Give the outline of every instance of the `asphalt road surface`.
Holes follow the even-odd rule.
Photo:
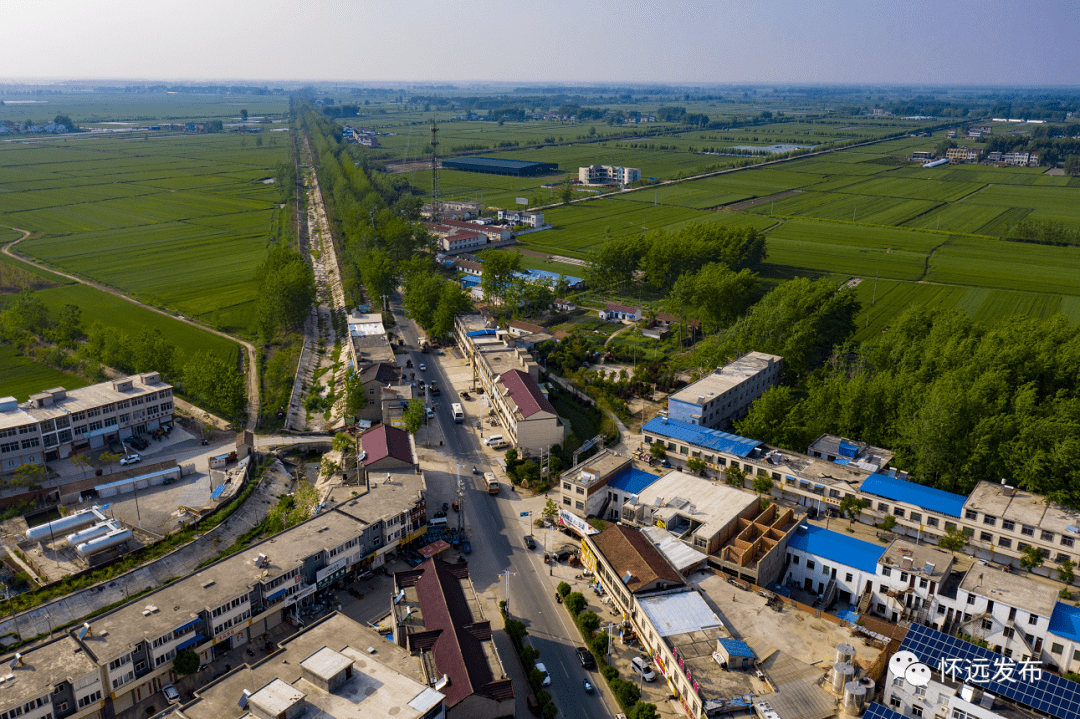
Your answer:
[[[608,696],[605,682],[598,672],[585,670],[576,658],[575,647],[581,644],[580,634],[565,610],[555,602],[541,543],[531,552],[524,544],[525,525],[516,508],[520,504],[506,482],[500,496],[488,495],[481,476],[471,475],[473,465],[481,472],[498,469],[488,466],[475,431],[465,424],[457,425],[447,411],[436,411],[433,419],[445,437],[446,445],[440,449],[453,470],[455,464],[460,463],[466,493],[465,512],[472,552],[468,557],[471,577],[479,592],[487,591],[494,586],[499,599],[503,599],[506,580],[500,575],[509,568],[510,616],[527,624],[531,644],[537,649],[552,678],[549,690],[563,717],[613,717],[618,710],[615,701]],[[439,404],[441,410],[455,400],[453,386],[441,365],[441,357],[435,353],[419,353],[416,326],[404,316],[399,297],[395,295],[390,302],[399,333],[405,338],[415,368],[423,361],[427,366],[424,380],[435,379],[443,390]],[[582,682],[587,676],[596,689],[592,694],[585,694]],[[503,663],[519,662],[516,657],[502,655]],[[529,691],[528,687],[515,687],[518,694]]]

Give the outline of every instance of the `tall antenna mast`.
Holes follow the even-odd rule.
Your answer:
[[[432,139],[431,137],[432,153],[431,163],[432,169],[432,187],[431,218],[433,223],[438,223],[441,218],[441,204],[439,191],[438,168],[438,150],[439,142],[437,138],[438,129],[434,113],[431,128]]]

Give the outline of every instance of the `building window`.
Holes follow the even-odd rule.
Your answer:
[[[814,561],[808,559],[805,566],[807,570],[811,570],[815,569],[816,565]]]
[[[876,610],[878,614],[883,615],[886,613],[886,608],[884,604],[880,603],[877,604],[877,608]]]
[[[826,565],[822,565],[822,573],[826,575],[830,574],[830,568]]]
[[[915,695],[922,697],[926,696],[926,686],[916,686],[913,691]]]
[[[1034,532],[1035,528],[1029,525],[1022,525],[1021,535],[1030,537],[1034,536]]]
[[[572,504],[571,498],[569,497],[564,497],[563,500],[563,504],[568,506]]]
[[[580,495],[584,495],[586,493],[585,492],[584,488],[578,487],[576,489],[576,493]]]
[[[1051,542],[1054,540],[1055,534],[1052,532],[1045,530],[1041,530],[1041,540]]]
[[[688,449],[690,449],[686,446],[681,446],[679,449],[680,454],[687,455],[688,453]]]
[[[1000,537],[998,544],[999,548],[1004,548],[1006,549],[1011,548],[1011,539],[1004,537]]]
[[[986,525],[991,526],[995,526],[996,522],[996,517],[989,515],[984,515],[983,522]]]
[[[945,530],[947,531],[954,530],[956,529],[956,525],[955,523],[946,521],[945,526]]]
[[[887,504],[883,503],[879,503],[877,507],[878,511],[888,513],[890,508]]]
[[[796,555],[792,555],[792,564],[798,566],[800,563],[800,557]]]
[[[1064,648],[1061,644],[1053,643],[1051,649],[1051,653],[1056,654],[1062,654],[1064,649]]]
[[[909,518],[912,522],[917,523],[922,523],[922,517],[921,513],[915,512],[910,512]]]
[[[889,705],[895,708],[900,708],[901,704],[899,697],[894,694],[890,696]]]
[[[584,508],[584,503],[580,501],[576,501],[575,504],[575,508],[579,510],[583,510]]]
[[[853,581],[853,575],[850,573],[846,573],[845,578],[845,582],[850,583]]]
[[[923,717],[923,712],[922,707],[916,704],[913,704],[910,711],[912,716],[918,718],[916,719]]]
[[[981,621],[981,626],[983,630],[988,631],[992,630],[993,626],[993,621],[989,618],[983,618]]]
[[[901,583],[907,583],[909,579],[909,574],[906,572],[901,572],[900,579]]]
[[[888,577],[892,576],[891,575],[891,569],[888,567],[882,567],[881,571],[883,576]]]
[[[977,520],[977,513],[975,510],[967,509],[965,512],[965,519],[975,521],[973,520]]]
[[[894,677],[892,684],[894,686],[898,686],[902,687],[903,686],[904,678],[902,677]]]
[[[1060,540],[1060,544],[1065,547],[1074,547],[1074,540],[1069,537],[1062,536]]]
[[[888,591],[888,586],[884,584],[880,584],[882,585],[879,585],[879,592],[883,594],[887,593]]]
[[[1010,621],[1015,621],[1017,614],[1017,610],[1015,607],[1011,607],[1009,612],[1008,619]]]
[[[976,596],[973,594],[969,594],[967,597],[967,605],[974,605],[976,600]]]
[[[928,579],[924,578],[920,578],[920,588],[927,588],[928,586]]]
[[[1013,531],[1015,528],[1015,522],[1011,520],[1003,519],[1002,522],[1002,529],[1008,531]]]
[[[905,510],[901,508],[897,507],[894,511],[894,516],[898,518],[904,518],[905,514]]]
[[[566,490],[571,490],[572,488],[570,484],[565,482],[563,484],[563,489]]]
[[[1066,561],[1070,560],[1069,555],[1062,553],[1058,553],[1054,560],[1056,563],[1060,564]]]
[[[990,533],[985,531],[980,533],[980,540],[984,542],[991,543],[993,542],[993,535]]]
[[[1039,616],[1035,614],[1030,614],[1028,620],[1028,625],[1036,625],[1039,619]]]
[[[1015,636],[1015,631],[1013,627],[1005,627],[1002,631],[1003,637],[1004,635],[1007,639],[1011,639]]]

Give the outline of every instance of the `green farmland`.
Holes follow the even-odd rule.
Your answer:
[[[76,389],[85,386],[89,383],[78,377],[59,371],[19,354],[15,347],[0,344],[0,396],[13,396],[20,402],[26,401],[30,395],[52,387],[62,386],[67,389]]]
[[[264,183],[274,164],[288,158],[288,135],[263,133],[255,137],[231,134],[138,138],[125,137],[56,139],[29,147],[11,144],[0,146],[0,223],[29,230],[36,236],[19,244],[19,251],[59,268],[111,285],[152,305],[166,306],[231,332],[246,332],[254,319],[253,267],[265,256],[271,223],[277,210],[275,186]]]

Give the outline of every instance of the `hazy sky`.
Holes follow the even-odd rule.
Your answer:
[[[236,80],[451,81],[866,83],[1080,85],[1080,0],[727,0],[706,1],[580,0],[353,0],[185,0],[173,3],[148,0],[0,0],[0,78]]]

